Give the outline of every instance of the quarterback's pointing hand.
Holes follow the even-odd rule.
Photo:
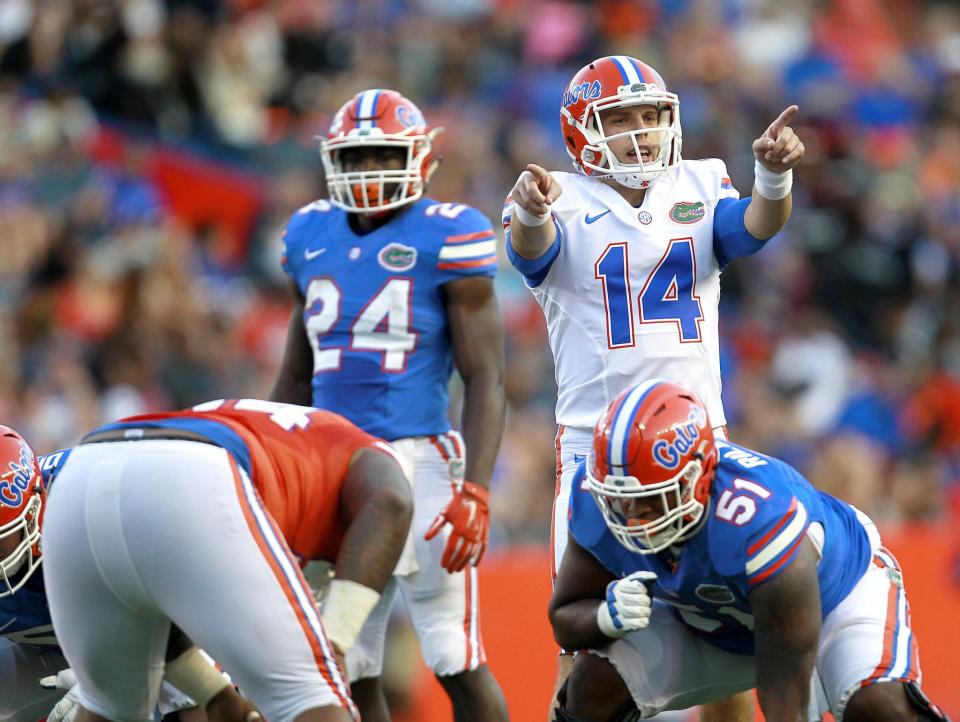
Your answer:
[[[541,217],[546,215],[550,211],[550,206],[562,194],[562,188],[553,176],[545,169],[535,164],[529,164],[519,177],[511,193],[514,203],[532,216]]]
[[[775,173],[783,173],[795,167],[804,155],[805,149],[803,144],[793,130],[788,124],[798,111],[798,106],[792,105],[783,111],[753,144],[753,150],[756,160],[766,169]]]
[[[489,492],[486,488],[465,480],[461,487],[455,487],[453,497],[446,507],[435,519],[424,536],[428,541],[438,534],[445,524],[450,523],[451,532],[446,544],[441,563],[448,572],[452,573],[462,570],[468,563],[474,566],[478,564],[486,549],[489,535],[489,513],[488,504]]]

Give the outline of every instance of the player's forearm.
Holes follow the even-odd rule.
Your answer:
[[[758,698],[767,720],[772,722],[805,720],[811,680],[820,637],[821,615],[817,571],[818,553],[811,542],[803,541],[794,559],[780,574],[756,587],[749,595],[755,621],[755,658]]]
[[[566,650],[595,649],[605,646],[613,640],[601,631],[597,621],[597,607],[602,601],[598,599],[585,599],[571,602],[558,607],[551,607],[549,614],[555,640],[561,648]]]
[[[511,219],[510,232],[510,243],[517,254],[526,259],[536,259],[543,255],[553,244],[556,238],[556,226],[548,220],[540,225],[526,225],[519,220],[515,211]]]
[[[810,681],[813,668],[813,657],[800,662],[796,660],[790,661],[781,654],[776,661],[756,659],[758,700],[767,722],[806,722],[809,699]]]
[[[505,399],[503,361],[481,371],[476,371],[466,380],[462,417],[462,425],[465,445],[467,450],[465,475],[467,480],[489,489],[494,466],[501,441],[504,424],[506,404]]]
[[[813,671],[819,637],[819,624],[806,624],[804,618],[787,613],[783,615],[784,626],[777,632],[770,633],[764,630],[765,625],[761,623],[755,633],[755,658],[758,699],[766,719],[772,722],[790,722],[806,720],[811,678]],[[795,621],[795,626],[791,628],[786,625],[791,619]]]
[[[780,200],[771,200],[762,196],[754,189],[750,203],[744,214],[744,223],[749,233],[759,239],[768,239],[780,231],[785,225],[791,214],[792,206],[792,195],[788,195]]]

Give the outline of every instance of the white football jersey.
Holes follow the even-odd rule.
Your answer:
[[[560,250],[543,278],[526,280],[545,315],[558,385],[557,422],[562,426],[591,429],[610,401],[626,388],[645,379],[662,378],[690,386],[705,403],[713,426],[726,424],[721,398],[718,329],[720,263],[714,251],[713,213],[720,198],[739,199],[721,159],[685,160],[652,183],[640,208],[631,206],[621,195],[601,181],[573,173],[553,172],[564,191],[551,208],[560,236]],[[508,203],[503,216],[508,223],[513,205]]]

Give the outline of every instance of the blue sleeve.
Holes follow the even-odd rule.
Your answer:
[[[556,237],[552,245],[540,256],[534,259],[528,259],[521,256],[514,250],[511,241],[511,233],[508,226],[505,234],[507,241],[506,245],[508,257],[511,263],[524,277],[526,284],[531,288],[536,288],[542,283],[559,254],[564,234],[562,223],[554,215],[553,220],[556,230]]]
[[[745,597],[758,585],[777,576],[786,569],[796,556],[810,523],[808,512],[802,501],[794,494],[787,478],[787,471],[778,464],[729,477],[723,485],[725,489],[711,504],[712,529],[710,549],[715,568],[734,582]]]
[[[714,251],[722,270],[731,260],[753,254],[763,247],[767,239],[759,239],[752,235],[745,227],[744,214],[752,199],[748,197],[742,199],[722,198],[718,201],[715,209],[713,225],[714,239],[713,243]]]
[[[282,237],[282,247],[281,266],[286,274],[293,280],[297,281],[297,273],[300,268],[304,242],[317,233],[317,224],[321,223],[320,219],[333,208],[327,200],[317,200],[301,208],[291,216],[284,230]]]
[[[571,537],[584,549],[594,556],[601,565],[616,576],[621,576],[623,569],[630,566],[630,562],[625,559],[631,555],[610,533],[603,516],[590,491],[584,486],[585,474],[585,462],[580,462],[571,484],[568,517],[568,530]]]
[[[440,216],[438,220],[442,224],[440,231],[443,236],[442,244],[438,253],[437,268],[437,284],[441,285],[464,278],[476,276],[494,276],[498,268],[497,245],[496,237],[489,219],[478,210],[462,204],[454,219],[447,219]]]
[[[39,456],[38,461],[44,481],[44,485],[48,488],[48,492],[57,471],[63,464],[70,455],[72,448],[67,448],[50,454]]]

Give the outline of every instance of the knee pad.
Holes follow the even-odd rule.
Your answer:
[[[907,697],[911,705],[922,714],[924,719],[931,720],[944,720],[949,722],[949,719],[943,711],[936,705],[931,702],[916,683],[912,681],[904,683],[904,685]]]
[[[482,661],[474,653],[473,660],[467,660],[464,640],[461,636],[447,634],[445,630],[441,629],[427,634],[420,638],[421,653],[427,666],[438,676],[451,676],[472,670]],[[469,661],[477,662],[471,666]]]

